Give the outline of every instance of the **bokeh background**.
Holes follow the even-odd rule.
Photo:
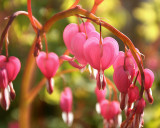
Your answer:
[[[112,25],[128,36],[133,42],[136,47],[145,55],[144,60],[144,66],[152,70],[155,76],[155,80],[152,87],[154,100],[154,103],[151,105],[147,103],[147,107],[145,108],[144,119],[144,128],[160,128],[160,0],[104,0],[96,12],[96,15]],[[62,75],[55,78],[55,89],[52,95],[47,94],[45,86],[41,91],[32,104],[32,109],[31,122],[33,128],[67,128],[67,125],[62,121],[61,114],[61,110],[59,104],[60,94],[65,85],[71,87],[74,97],[73,106],[74,120],[72,128],[102,128],[102,124],[103,120],[101,116],[97,114],[95,110],[96,98],[94,91],[96,85],[96,81],[90,78],[89,73],[72,72],[74,73]],[[10,42],[9,49],[9,55],[17,56],[21,61],[22,67],[17,79],[13,82],[16,93],[16,99],[11,104],[10,108],[7,112],[0,108],[0,128],[6,128],[12,124],[16,124],[18,119],[20,95],[20,88],[22,76],[26,61],[29,50],[33,42],[35,35],[28,18],[24,16],[18,16],[14,21],[9,32],[9,38]],[[32,0],[32,7],[33,15],[43,24],[53,15],[60,11],[68,9],[74,2],[74,0]],[[54,24],[52,28],[47,34],[49,50],[56,53],[60,56],[66,49],[62,37],[63,31],[66,25],[73,22],[77,22],[76,16],[73,16],[59,21]],[[27,11],[27,0],[0,0],[0,34],[1,34],[7,22],[4,18],[19,10]],[[90,11],[95,0],[80,0],[80,5],[84,8]],[[102,28],[102,33],[103,37],[110,36],[114,37],[119,42],[120,50],[124,50],[124,46],[121,41],[104,28]],[[35,76],[33,79],[33,87],[44,77],[36,66],[35,72]],[[64,62],[59,70],[59,71],[67,69],[74,69],[66,62]],[[112,80],[113,69],[111,68],[105,71],[105,75]],[[107,98],[111,92],[108,86]],[[100,27],[94,24],[98,32]]]

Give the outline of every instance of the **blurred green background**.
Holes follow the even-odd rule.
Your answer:
[[[154,103],[151,105],[147,103],[147,107],[145,108],[144,119],[144,128],[160,128],[160,57],[160,0],[104,0],[96,12],[96,15],[112,25],[128,36],[132,40],[134,44],[145,56],[144,63],[145,67],[151,69],[155,75],[155,80],[152,88],[154,100]],[[52,95],[47,94],[45,86],[41,91],[32,104],[32,109],[31,122],[33,128],[67,128],[67,125],[63,123],[61,116],[61,110],[59,104],[60,94],[64,87],[64,86],[68,86],[72,88],[74,98],[73,105],[74,121],[72,127],[75,128],[102,128],[102,124],[103,120],[101,116],[97,114],[95,110],[96,98],[94,91],[96,85],[96,81],[91,79],[88,73],[73,72],[75,73],[66,74],[55,78],[55,89]],[[10,42],[9,49],[9,55],[17,56],[21,61],[22,67],[17,79],[13,82],[16,93],[16,99],[11,104],[10,108],[7,112],[0,108],[0,128],[7,128],[9,123],[16,122],[18,119],[18,110],[20,95],[20,87],[22,74],[24,69],[28,53],[34,38],[35,34],[30,23],[28,18],[24,16],[18,16],[14,21],[9,32],[9,38]],[[74,0],[32,0],[32,7],[33,15],[43,24],[52,16],[58,12],[68,9],[74,2]],[[49,50],[56,53],[60,56],[66,49],[62,37],[63,31],[66,25],[73,22],[77,22],[76,16],[73,16],[59,21],[54,24],[52,28],[47,34]],[[27,0],[0,0],[0,35],[8,21],[3,19],[16,11],[22,10],[27,11]],[[119,42],[120,50],[124,50],[124,46],[121,40],[120,40],[103,27],[102,32],[103,37],[110,36],[114,37]],[[80,0],[80,5],[84,8],[90,11],[95,0]],[[35,72],[35,76],[33,79],[33,84],[35,85],[44,77],[36,67]],[[66,62],[64,62],[59,70],[72,69],[72,67]],[[106,76],[112,80],[113,69],[111,68],[105,71]],[[100,27],[94,24],[98,32]],[[107,99],[110,92],[107,88]]]

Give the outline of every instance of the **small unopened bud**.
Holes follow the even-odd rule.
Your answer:
[[[42,50],[43,47],[42,46],[41,39],[39,38],[37,43],[36,46],[39,50]]]
[[[39,50],[35,45],[34,53],[34,57],[37,57],[39,54]]]

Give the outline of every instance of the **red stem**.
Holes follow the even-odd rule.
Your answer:
[[[27,6],[28,12],[28,16],[33,27],[36,32],[37,32],[37,28],[34,20],[32,14],[31,4],[31,0],[27,0]]]

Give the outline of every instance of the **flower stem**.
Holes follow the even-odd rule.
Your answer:
[[[32,77],[33,72],[34,70],[35,64],[35,60],[33,56],[34,46],[36,42],[36,39],[35,39],[28,56],[27,62],[25,68],[22,79],[21,87],[21,91],[20,106],[19,118],[19,122],[20,128],[30,128],[30,104],[27,103],[29,102],[26,102],[29,90]]]
[[[33,27],[36,33],[38,32],[37,29],[35,22],[32,15],[31,2],[31,0],[27,0],[27,6],[28,12],[28,16]]]

